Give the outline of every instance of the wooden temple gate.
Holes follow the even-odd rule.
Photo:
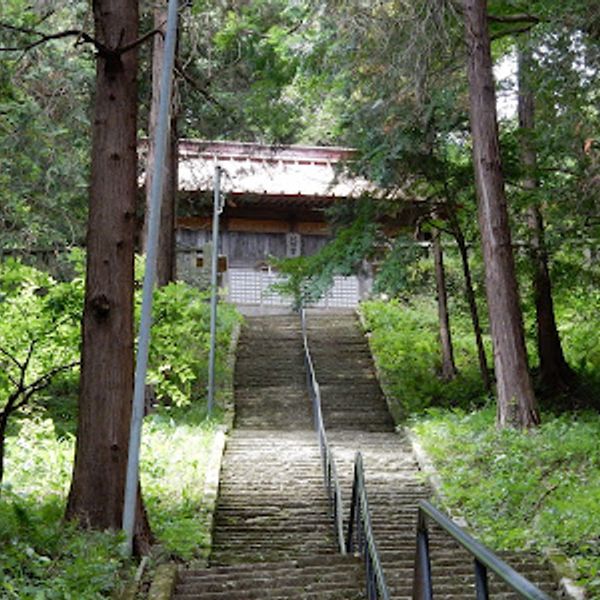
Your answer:
[[[215,165],[219,164],[224,174],[222,187],[226,198],[220,225],[219,253],[220,257],[221,283],[227,290],[228,299],[233,303],[265,309],[290,307],[291,300],[273,291],[271,285],[281,279],[269,263],[271,258],[306,256],[316,253],[332,238],[325,216],[325,210],[333,203],[368,193],[369,182],[345,177],[340,172],[341,163],[352,158],[352,151],[344,148],[297,146],[268,146],[246,143],[181,140],[179,150],[179,216],[177,224],[178,277],[202,284],[207,275],[204,253],[211,239],[213,178]],[[371,282],[367,268],[363,275],[335,278],[333,287],[316,306],[322,308],[352,308],[371,291]]]

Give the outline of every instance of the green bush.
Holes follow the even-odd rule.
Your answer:
[[[444,494],[450,506],[459,509],[485,543],[499,549],[557,550],[572,558],[578,570],[580,579],[594,598],[600,594],[600,455],[600,416],[595,413],[570,414],[559,416],[544,413],[542,426],[535,431],[523,432],[507,429],[499,430],[494,427],[495,409],[491,407],[470,414],[460,411],[432,410],[411,425],[440,472]]]
[[[72,470],[78,373],[75,369],[56,378],[13,421],[7,435],[5,480],[0,490],[0,597],[10,599],[94,599],[108,597],[119,583],[118,571],[132,566],[119,555],[120,534],[84,531],[62,520]],[[220,416],[218,409],[210,422],[206,420],[205,390],[207,377],[209,311],[207,295],[179,282],[156,291],[149,376],[162,405],[144,421],[141,475],[150,521],[159,543],[169,555],[182,560],[205,556],[210,538],[207,516],[202,504],[206,463]],[[21,361],[25,360],[33,339],[37,339],[27,375],[33,378],[64,361],[77,360],[79,354],[80,322],[83,303],[83,278],[60,284],[44,273],[13,260],[0,264],[0,344]],[[234,326],[241,318],[233,306],[219,305],[217,340],[217,383],[230,379],[226,359]],[[18,374],[9,356],[3,356],[0,372],[0,411]]]
[[[17,389],[19,381],[26,386],[41,380],[56,368],[78,362],[79,356],[79,328],[82,300],[82,281],[78,279],[70,283],[58,283],[47,274],[14,260],[9,260],[0,264],[0,409],[5,408],[8,396]],[[71,368],[56,372],[53,381],[68,388],[76,385],[78,369]],[[42,403],[49,398],[48,387],[44,386],[27,404],[31,405],[36,400]]]
[[[207,557],[210,546],[211,533],[206,509],[203,505],[204,483],[207,464],[220,418],[218,414],[211,420],[206,420],[203,406],[197,404],[179,409],[162,408],[145,420],[142,442],[141,463],[140,469],[145,502],[153,532],[166,553],[172,557],[182,560]]]
[[[14,260],[9,260],[0,264],[0,348],[21,362],[25,361],[33,341],[34,346],[28,370],[28,381],[33,380],[57,366],[79,360],[80,326],[84,293],[84,279],[81,275],[68,282],[58,282],[45,273]],[[153,324],[149,362],[148,382],[155,385],[158,400],[180,404],[205,398],[209,342],[209,298],[207,294],[178,281],[155,291],[153,311]],[[67,428],[74,423],[78,380],[78,367],[58,374],[49,386],[33,399],[42,405]],[[240,319],[239,313],[231,305],[221,304],[218,312],[217,345],[225,350],[217,354],[216,368],[217,382],[222,382],[226,371],[225,361],[227,345],[234,327]],[[0,410],[13,387],[19,373],[14,361],[6,354],[0,354]],[[141,290],[136,293],[136,309],[139,314],[141,302]],[[78,269],[82,269],[82,257],[77,255]]]
[[[382,374],[387,393],[398,408],[398,413],[402,418],[431,406],[466,407],[485,403],[486,395],[477,364],[473,337],[464,318],[458,323],[453,319],[453,338],[456,364],[460,374],[453,380],[447,383],[439,377],[440,365],[440,355],[438,337],[438,325],[436,307],[433,300],[426,298],[418,298],[412,302],[388,301],[370,301],[362,304],[361,309],[370,337],[370,344]]]
[[[129,564],[121,558],[118,548],[122,540],[118,533],[82,531],[73,523],[63,522],[64,505],[71,474],[74,443],[73,436],[58,437],[51,419],[32,418],[22,422],[18,435],[9,436],[7,443],[7,474],[0,498],[0,597],[17,600],[37,600],[41,598],[52,600],[76,599],[93,600],[107,597],[118,585],[117,571]]]
[[[155,385],[158,399],[179,405],[205,397],[208,369],[210,309],[208,292],[202,292],[178,281],[156,290],[153,307],[153,323],[149,361],[148,382]],[[218,308],[217,331],[217,347],[222,350],[216,354],[216,375],[217,383],[223,382],[227,370],[226,363],[228,345],[233,329],[241,317],[233,306],[221,303]]]
[[[35,417],[20,421],[20,431],[7,439],[7,473],[0,497],[0,598],[25,600],[42,598],[55,599],[92,600],[108,597],[119,584],[118,571],[132,569],[130,562],[122,560],[119,546],[123,541],[120,533],[86,531],[62,520],[71,474],[75,439],[72,434],[59,435],[52,420]],[[163,553],[176,560],[187,560],[207,557],[210,540],[209,520],[203,501],[205,471],[219,418],[219,412],[213,420],[205,420],[205,406],[197,403],[180,408],[163,407],[145,419],[142,441],[140,472],[145,503],[153,532]]]

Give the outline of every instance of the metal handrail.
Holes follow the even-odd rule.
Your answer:
[[[325,484],[333,520],[336,539],[341,554],[346,554],[346,546],[344,540],[343,515],[343,508],[339,480],[335,460],[327,439],[322,416],[320,387],[317,380],[311,355],[308,344],[305,308],[301,312],[302,331],[304,347],[304,355],[307,377],[307,385],[313,406],[313,411],[316,431],[318,437]]]
[[[389,600],[389,595],[382,566],[377,549],[372,529],[367,493],[364,478],[364,467],[361,453],[357,452],[355,460],[354,476],[350,517],[348,525],[347,548],[348,552],[352,553],[356,550],[363,556],[365,563],[367,587],[367,596],[369,600]]]
[[[417,544],[413,588],[413,599],[418,600],[432,600],[433,596],[429,550],[429,538],[427,520],[431,519],[471,554],[474,558],[474,564],[476,591],[476,600],[485,600],[489,598],[488,583],[488,569],[492,571],[509,586],[522,597],[531,600],[549,600],[549,597],[492,552],[468,534],[445,515],[425,500],[421,500],[418,507]]]

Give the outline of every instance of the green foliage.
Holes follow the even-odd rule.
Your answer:
[[[377,226],[370,217],[367,204],[361,204],[358,209],[358,215],[351,225],[339,229],[335,238],[323,247],[317,254],[290,259],[274,260],[272,262],[281,274],[287,278],[285,282],[272,286],[280,293],[291,297],[296,308],[316,302],[331,288],[335,275],[350,276],[359,270],[364,259],[371,254],[378,235]]]
[[[87,205],[88,136],[89,122],[87,111],[94,71],[90,53],[73,45],[73,37],[43,44],[27,52],[2,53],[0,64],[0,212],[0,245],[4,248],[52,248],[83,243]],[[30,3],[15,1],[0,6],[0,23],[50,33],[65,30],[82,28],[87,8],[84,2],[66,2],[43,11]],[[0,46],[23,47],[39,39],[38,35],[23,33],[0,25]]]
[[[149,515],[152,529],[164,550],[169,556],[184,560],[207,558],[211,536],[207,511],[203,503],[205,475],[216,428],[219,422],[219,416],[214,420],[206,421],[204,407],[197,404],[180,409],[159,408],[157,412],[146,419],[144,426],[141,467],[141,475],[144,498]]]
[[[204,398],[207,381],[208,358],[210,338],[209,333],[210,316],[209,293],[200,291],[182,283],[173,283],[158,289],[155,293],[153,308],[153,323],[149,361],[148,383],[156,385],[156,393],[159,401],[171,402],[180,405]],[[219,348],[226,348],[235,324],[239,322],[239,313],[230,305],[220,304],[218,308],[217,329],[217,344]],[[216,373],[217,383],[222,383],[226,374],[226,352],[220,351],[216,357]]]
[[[0,597],[8,599],[21,600],[54,599],[59,600],[80,598],[87,600],[106,598],[118,585],[117,572],[124,564],[119,551],[120,535],[108,532],[94,532],[78,530],[76,524],[63,522],[64,504],[71,474],[74,440],[73,435],[58,436],[51,419],[32,418],[21,422],[20,432],[7,438],[7,478],[0,497]]]
[[[120,536],[112,533],[93,533],[62,521],[72,469],[76,405],[77,375],[75,371],[46,389],[38,396],[38,405],[21,411],[20,419],[14,421],[7,435],[5,481],[0,491],[0,598],[96,599],[108,597],[119,585],[118,571],[131,566],[120,558]],[[160,400],[167,404],[148,417],[144,426],[141,474],[150,521],[161,545],[169,556],[184,560],[205,556],[210,540],[209,522],[203,503],[204,475],[219,415],[207,422],[204,398],[209,325],[207,296],[184,284],[172,284],[157,291],[150,374]],[[28,376],[35,377],[64,360],[77,359],[83,291],[82,278],[59,284],[47,274],[13,260],[0,263],[0,342],[21,361],[26,356],[32,339],[40,339],[31,358]],[[220,305],[217,344],[219,395],[232,376],[225,363],[233,330],[240,317],[232,306]],[[0,391],[7,395],[15,367],[7,357],[0,374]]]
[[[118,572],[131,566],[121,558],[120,546],[122,539],[118,533],[82,531],[75,524],[63,522],[64,509],[72,468],[75,436],[60,434],[51,419],[33,418],[20,421],[20,430],[9,436],[7,447],[7,477],[0,496],[0,597],[10,599],[77,599],[92,600],[108,597],[119,585]],[[211,534],[206,509],[203,505],[204,478],[219,416],[210,422],[205,419],[205,407],[197,403],[181,408],[163,407],[146,419],[142,439],[141,479],[150,522],[165,555],[181,560],[206,557]]]
[[[369,301],[362,304],[361,309],[370,338],[370,345],[383,377],[386,390],[395,406],[396,417],[404,418],[412,414],[418,414],[428,407],[436,406],[455,407],[468,407],[480,405],[487,399],[477,366],[474,342],[467,322],[463,317],[457,326],[457,319],[453,319],[453,340],[455,351],[455,358],[459,374],[454,380],[447,382],[441,381],[437,314],[434,300],[420,297],[409,302],[391,301]]]
[[[585,245],[575,245],[563,244],[562,248],[553,256],[552,270],[555,310],[556,317],[567,361],[582,375],[600,385],[600,263],[596,260],[585,260]]]
[[[432,288],[432,280],[433,274],[431,261],[420,260],[428,256],[428,252],[410,239],[399,235],[392,243],[392,247],[385,255],[377,271],[374,286],[374,292],[407,299],[414,293],[418,293]]]
[[[45,273],[11,259],[0,264],[0,348],[8,354],[0,354],[0,410],[4,405],[9,394],[15,389],[20,373],[13,358],[23,365],[33,343],[33,349],[27,371],[26,383],[32,382],[59,366],[75,362],[79,359],[80,326],[84,289],[83,277],[77,277],[69,282],[57,282]],[[207,368],[209,345],[209,312],[208,295],[182,283],[173,283],[156,291],[153,312],[154,317],[149,364],[148,382],[154,384],[158,400],[180,405],[204,398],[207,379]],[[51,385],[32,398],[66,427],[74,419],[79,369],[71,369],[57,374]],[[231,305],[221,304],[218,309],[217,343],[219,348],[225,347],[240,316]],[[216,364],[217,383],[222,383],[226,375],[226,352],[218,352]],[[138,311],[141,301],[141,291],[136,292]],[[81,267],[82,256],[74,256],[74,261]]]
[[[0,409],[4,409],[10,396],[23,387],[25,394],[27,389],[40,381],[40,392],[30,400],[49,401],[47,385],[51,380],[48,376],[61,367],[76,363],[78,359],[80,310],[82,302],[82,280],[76,280],[71,283],[58,283],[48,275],[11,259],[0,265]],[[55,382],[73,386],[77,379],[77,370],[69,368],[62,371],[57,371],[54,376]],[[25,397],[22,393],[16,400],[19,404]],[[21,410],[26,410],[26,403]]]
[[[494,428],[495,413],[492,407],[470,414],[460,411],[433,410],[412,425],[439,470],[443,483],[443,491],[450,506],[460,509],[483,541],[498,549],[555,549],[574,559],[581,580],[593,598],[600,593],[600,515],[597,509],[600,499],[600,454],[597,449],[600,436],[600,419],[597,413],[570,414],[557,417],[550,414],[544,414],[542,427],[532,432],[522,432],[508,429],[498,430]]]

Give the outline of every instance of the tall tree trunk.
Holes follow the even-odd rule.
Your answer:
[[[566,391],[574,378],[574,374],[565,360],[555,318],[552,294],[552,288],[548,265],[548,255],[545,242],[543,219],[539,204],[534,197],[530,203],[527,212],[530,243],[530,253],[534,271],[533,290],[536,310],[537,346],[540,365],[540,380],[543,388],[554,395]],[[520,48],[518,54],[518,83],[519,87],[518,106],[519,124],[521,132],[521,157],[525,173],[522,184],[525,190],[534,194],[538,187],[538,181],[536,175],[537,155],[533,138],[535,126],[535,108],[533,92],[529,84],[532,57],[529,49]]]
[[[8,423],[8,419],[10,415],[10,411],[7,406],[0,414],[0,495],[2,490],[1,484],[3,480],[4,474],[4,465],[6,445],[6,436]]]
[[[133,276],[135,209],[137,190],[137,54],[135,49],[121,53],[118,48],[136,41],[138,34],[138,0],[94,0],[95,38],[106,48],[98,52],[92,138],[91,174],[87,239],[86,287],[82,329],[82,353],[78,427],[74,468],[67,508],[67,518],[79,519],[82,525],[100,529],[121,529],[130,425],[134,367],[133,296]],[[138,532],[150,532],[147,523],[138,522]]]
[[[496,104],[487,16],[487,2],[483,0],[465,0],[465,28],[468,51],[468,72],[470,99],[470,117],[473,145],[474,168],[478,195],[478,213],[486,275],[486,290],[494,353],[498,405],[497,424],[501,427],[508,426],[526,428],[539,424],[539,416],[527,364],[522,317],[519,301],[503,176],[501,168],[496,109]]]
[[[480,371],[485,388],[489,394],[492,390],[492,384],[482,337],[481,327],[478,313],[478,309],[473,285],[467,246],[463,233],[458,222],[454,219],[451,220],[452,231],[458,247],[461,260],[465,285],[465,293],[467,300],[474,333]]]
[[[456,377],[457,371],[454,360],[453,349],[448,308],[446,280],[443,259],[443,252],[440,238],[440,234],[437,230],[433,236],[432,244],[434,259],[438,310],[439,334],[440,347],[442,362],[442,379],[449,381]]]
[[[176,110],[171,110],[172,115],[168,134],[169,140],[166,151],[164,170],[164,180],[161,201],[161,215],[159,231],[157,262],[157,285],[162,286],[174,280],[175,274],[175,224],[176,202],[178,187],[178,156],[177,123]],[[164,35],[156,35],[154,39],[152,65],[152,92],[148,131],[148,151],[146,167],[146,204],[143,237],[143,246],[145,251],[147,237],[150,200],[153,176],[155,169],[155,141],[158,119],[160,95],[160,81],[163,68],[164,50]],[[166,33],[167,9],[167,2],[154,10],[154,28]]]

